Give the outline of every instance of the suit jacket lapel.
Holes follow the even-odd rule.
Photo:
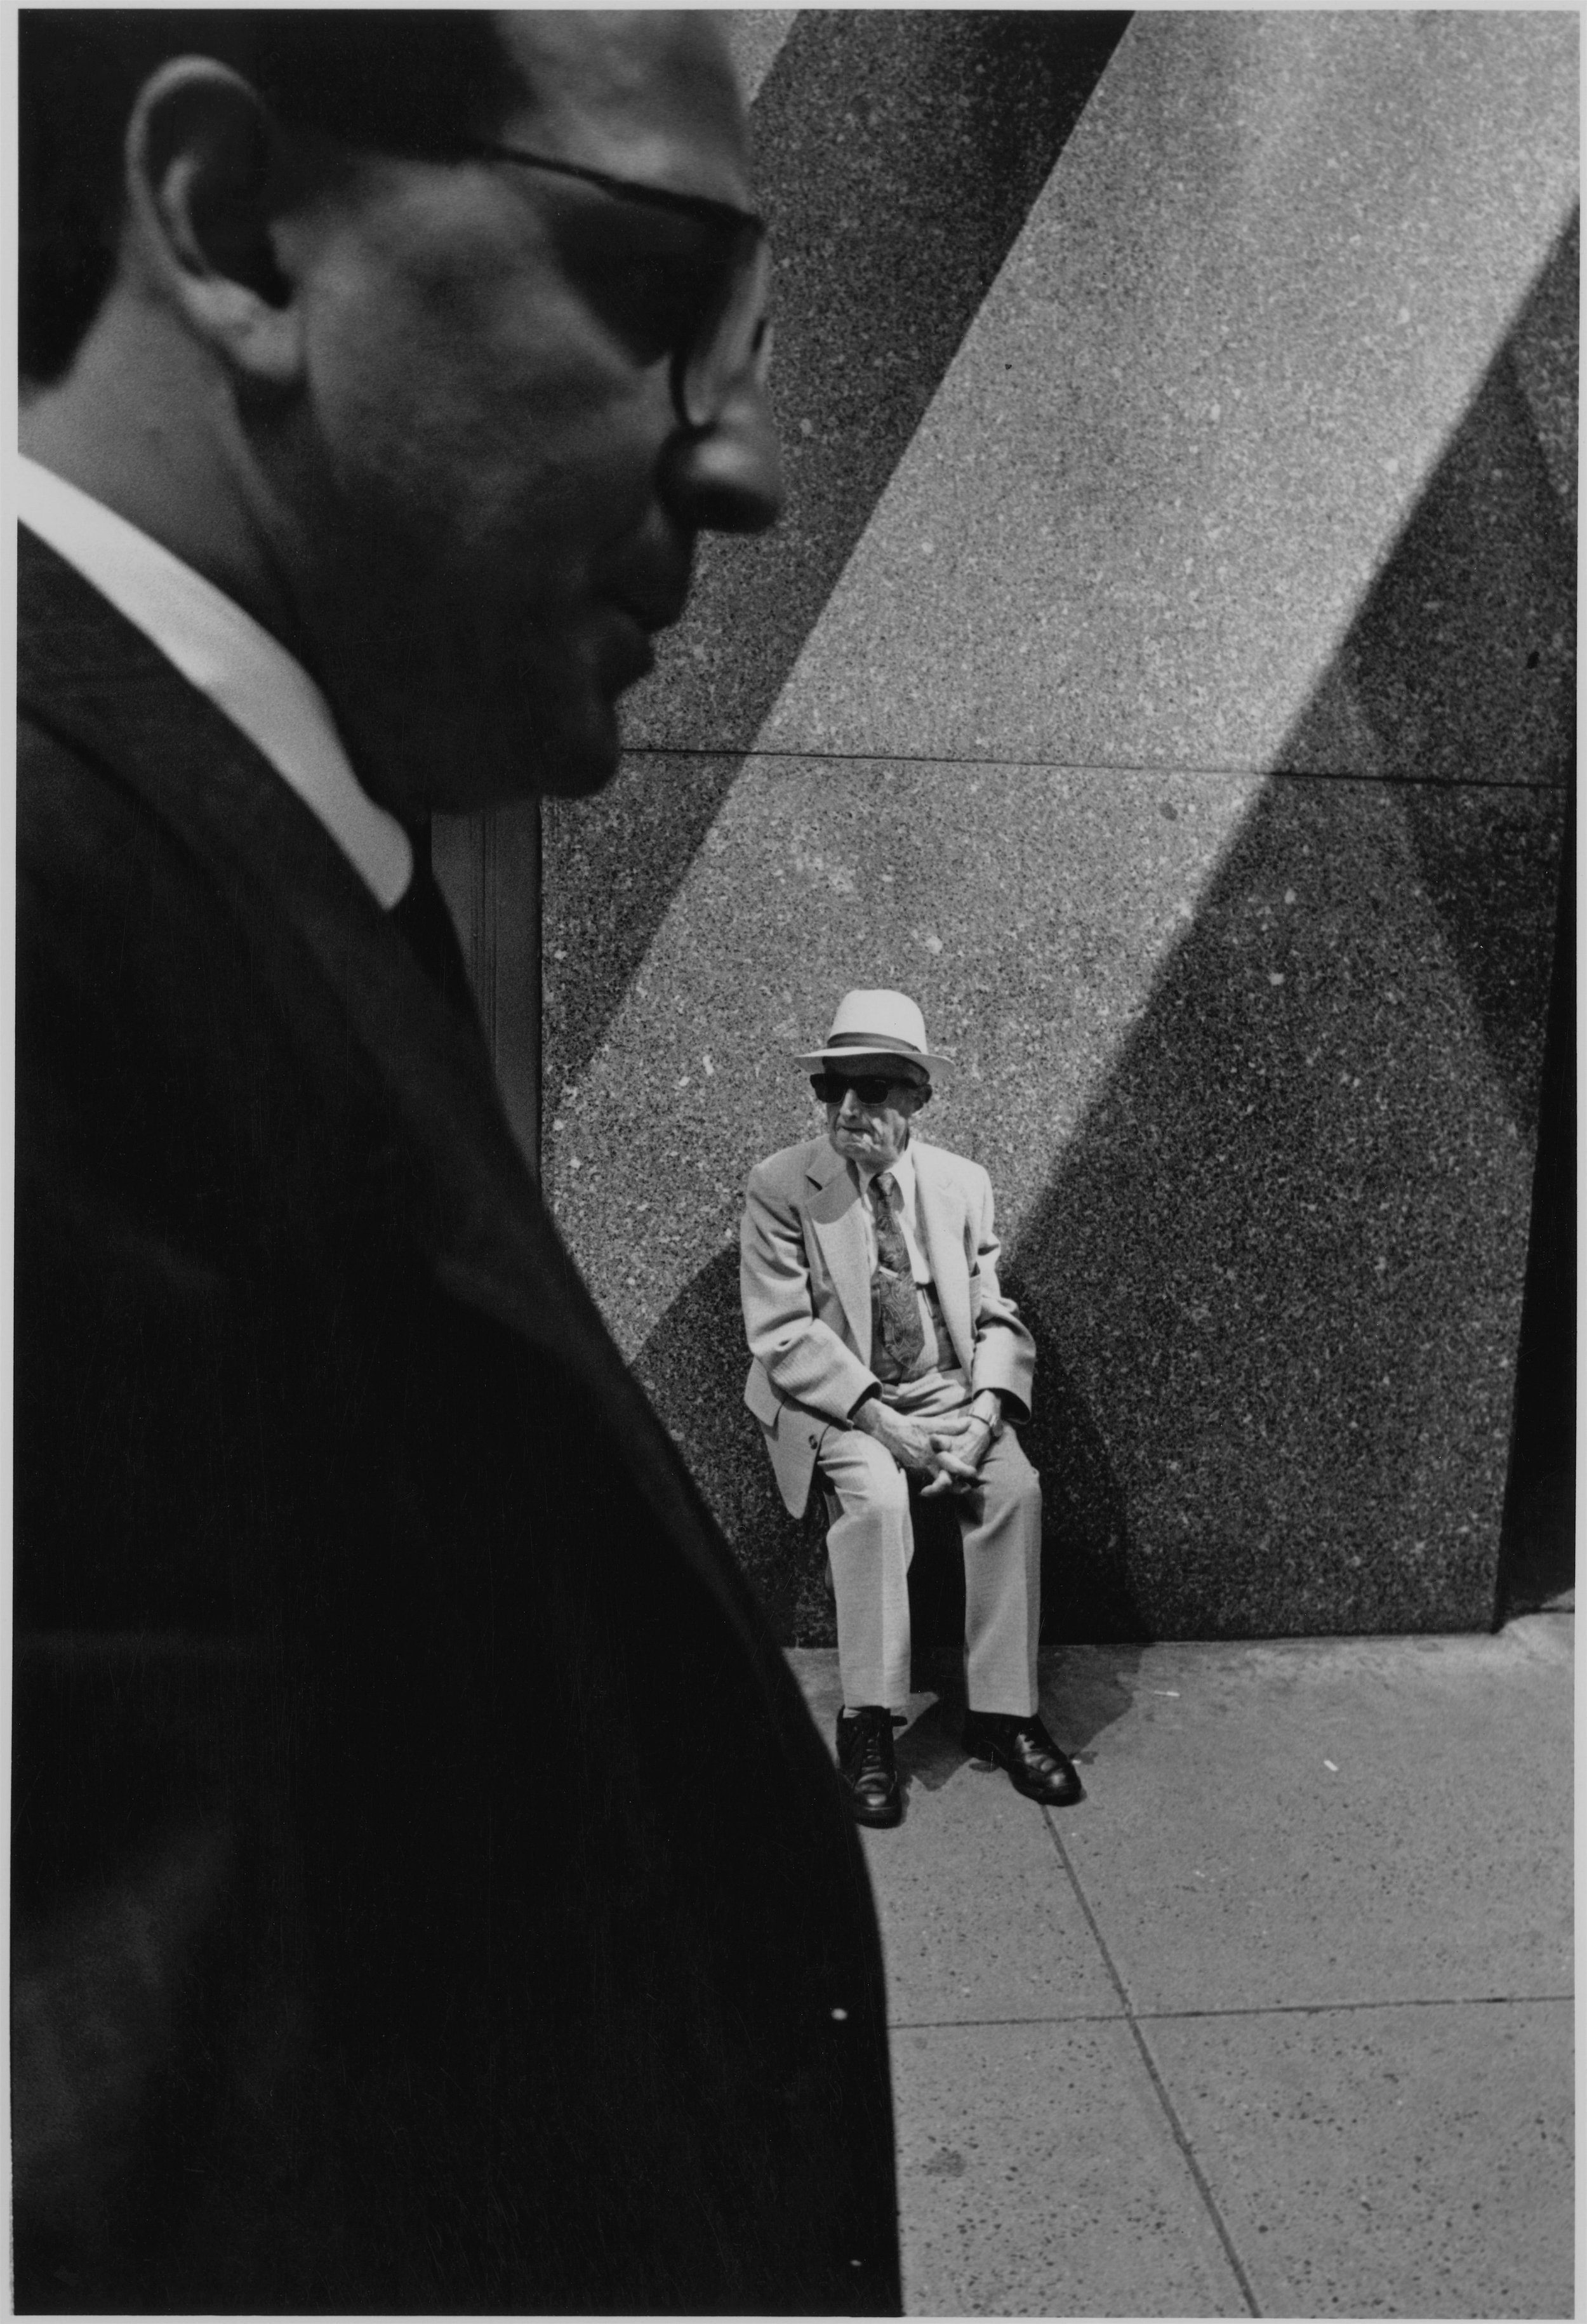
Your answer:
[[[923,1242],[951,1341],[967,1374],[973,1369],[973,1333],[968,1270],[964,1254],[964,1204],[956,1187],[937,1171],[935,1149],[916,1141],[911,1145],[915,1165],[917,1213]]]
[[[815,1184],[808,1209],[813,1230],[836,1290],[857,1355],[868,1366],[872,1349],[872,1295],[866,1232],[859,1196],[844,1160],[827,1144],[818,1149],[807,1168]]]
[[[79,750],[88,751],[115,779],[134,789],[204,865],[236,909],[257,921],[273,940],[263,956],[285,976],[311,964],[323,981],[322,1007],[338,999],[402,1107],[442,1146],[500,1160],[502,1115],[485,1043],[474,1009],[447,1002],[328,832],[240,731],[72,568],[23,530],[19,532],[22,595],[19,615],[19,696],[23,713]]]
[[[748,1643],[759,1648],[753,1626],[744,1624],[736,1576],[723,1573],[697,1494],[621,1357],[540,1203],[503,1111],[478,1018],[444,1000],[328,832],[238,730],[62,558],[20,528],[19,699],[26,714],[138,793],[258,932],[262,977],[276,977],[303,1016],[339,1013],[371,1061],[405,1134],[411,1232],[447,1290],[542,1350],[588,1387],[618,1436],[655,1513],[728,1606]]]

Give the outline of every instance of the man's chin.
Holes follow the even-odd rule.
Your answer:
[[[577,798],[595,793],[611,781],[621,761],[621,737],[615,704],[595,687],[565,687],[536,699],[527,687],[492,711],[485,685],[440,687],[420,699],[387,696],[361,756],[367,788],[399,815],[425,810],[468,815],[542,796]]]
[[[456,767],[457,792],[454,801],[434,800],[434,806],[448,805],[464,813],[522,803],[538,797],[581,798],[595,794],[612,781],[621,761],[621,738],[614,713],[605,708],[604,715],[582,715],[577,722],[548,718],[542,723],[495,739],[476,752],[469,768]]]
[[[527,783],[524,793],[572,798],[591,796],[608,785],[617,771],[621,757],[620,745],[614,736],[611,748],[597,752],[570,751],[548,759],[540,769],[540,779]]]
[[[533,736],[525,757],[526,790],[547,796],[574,798],[588,796],[605,787],[614,776],[621,761],[622,742],[616,701],[593,689],[579,704],[565,706],[562,715],[549,717]]]

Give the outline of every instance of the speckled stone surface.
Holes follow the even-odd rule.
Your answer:
[[[773,245],[771,401],[784,444],[788,509],[774,542],[704,541],[687,626],[661,646],[656,676],[632,697],[629,727],[634,742],[736,749],[750,745],[941,382],[1124,28],[1126,16],[1056,11],[798,10],[753,103],[752,123],[756,201],[769,220]]]
[[[1576,208],[1529,296],[1511,337],[1511,352],[1518,378],[1557,494],[1568,513],[1573,540],[1577,513],[1580,260],[1580,212]]]
[[[1081,1759],[1089,1799],[1062,1821],[1065,1850],[1104,1936],[1130,2006],[1144,2018],[1187,2013],[1560,1997],[1571,1990],[1573,1961],[1571,1879],[1573,1673],[1570,1618],[1538,1618],[1494,1637],[1153,1646],[1130,1665],[1117,1649],[1067,1649],[1048,1692],[1056,1711],[1092,1727],[1093,1695],[1105,1694],[1111,1714]]]
[[[1274,756],[1285,770],[1351,771],[1431,783],[1562,781],[1573,760],[1575,690],[1575,516],[1555,484],[1536,416],[1541,410],[1557,438],[1557,401],[1523,392],[1521,349],[1542,341],[1542,301],[1532,306],[1495,359],[1366,595],[1319,687]],[[1562,446],[1553,466],[1565,466]]]
[[[846,985],[899,983],[959,1059],[921,1130],[988,1164],[998,1193],[1008,1271],[1038,1337],[1041,1397],[1029,1442],[1047,1490],[1047,1619],[1050,1637],[1226,1636],[1485,1626],[1493,1604],[1573,683],[1574,19],[1562,14],[1145,14],[1060,51],[1052,26],[913,12],[807,13],[784,36],[754,106],[770,203],[789,231],[777,392],[795,487],[786,532],[707,558],[699,598],[635,706],[634,750],[602,798],[546,807],[544,919],[547,1185],[573,1250],[787,1637],[831,1637],[817,1528],[782,1511],[743,1390],[734,1228],[746,1169],[820,1125],[786,1055],[820,1032]],[[929,215],[928,265],[893,247]],[[872,234],[892,171],[898,217]]]
[[[1470,2004],[1154,2024],[1149,2035],[1206,2166],[1214,2195],[1247,2261],[1261,2313],[1272,2316],[1549,2318],[1574,2313],[1569,2220],[1572,2200],[1572,2005],[1564,2000],[1496,2008]]]
[[[768,540],[706,542],[690,612],[626,713],[631,742],[708,752],[632,831],[632,781],[602,807],[548,809],[548,879],[569,920],[598,926],[599,952],[550,1044],[577,1029],[572,1077],[642,959],[752,742],[809,751],[1502,779],[1557,778],[1573,702],[1575,288],[1573,17],[1145,14],[1132,24],[1074,127],[1097,53],[998,46],[1032,34],[965,32],[952,14],[812,13],[788,37],[753,111],[769,201],[787,225],[775,394],[789,463],[789,513]],[[902,233],[918,211],[933,217],[929,264],[904,263],[875,223]]]
[[[734,790],[604,1045],[577,1084],[549,1083],[548,1185],[564,1234],[787,1636],[826,1636],[818,1536],[784,1512],[741,1391],[747,1362],[738,1305],[736,1230],[743,1176],[761,1156],[818,1130],[821,1117],[787,1056],[826,1028],[836,993],[851,983],[895,982],[920,995],[935,1039],[961,1052],[961,1068],[926,1119],[933,1135],[986,1159],[1010,1222],[1038,1193],[1056,1144],[1072,1133],[1164,954],[1189,924],[1194,896],[1256,788],[1243,778],[1210,785],[1161,776],[1129,782],[1042,772],[761,762]],[[599,991],[603,924],[622,927],[628,898],[619,888],[609,924],[568,912],[569,888],[548,882],[549,993],[574,1013]],[[637,835],[627,876],[641,883],[664,824],[673,763],[644,759],[597,813],[630,817]],[[1090,1503],[1108,1502],[1107,1461],[1079,1414],[1069,1437]],[[580,1049],[589,1033],[551,1017],[549,1056]],[[973,883],[944,883],[944,862],[973,865]]]
[[[657,675],[628,697],[623,718],[630,744],[747,749],[790,672],[1123,29],[1126,17],[1055,12],[797,11],[752,108],[757,198],[770,221],[774,251],[772,402],[782,441],[788,509],[770,540],[702,539],[687,621],[660,639]],[[691,781],[675,790],[663,834],[647,820],[648,877],[632,879],[630,835],[610,813],[582,823],[580,809],[549,809],[550,844],[570,820],[579,838],[548,871],[572,913],[605,926],[595,1004],[605,1010],[636,969],[738,768],[734,756],[700,761]],[[610,913],[610,890],[621,882],[624,909]]]
[[[1576,21],[1566,14],[1143,13],[1136,16],[761,735],[761,748],[1213,767],[1269,765],[1352,618],[1362,584],[1392,545],[1573,205],[1577,170]]]
[[[1108,1453],[1124,1517],[1124,1586],[1152,1635],[1186,1637],[1485,1627],[1491,1616],[1531,1182],[1525,1111],[1535,1087],[1559,819],[1546,792],[1464,790],[1438,797],[1440,849],[1428,849],[1384,786],[1275,782],[1240,835],[1092,1110],[1020,1230],[1019,1269],[1051,1330]],[[1486,959],[1497,998],[1490,1019],[1443,935],[1442,910],[1474,905],[1444,865],[1486,865],[1482,930],[1463,938]]]
[[[881,1922],[891,2015],[899,2025],[1092,2017],[1113,2013],[1114,1997],[1104,1966],[1089,1942],[1082,1912],[1059,1870],[1040,1810],[1013,1792],[1001,1772],[971,1766],[957,1738],[957,1719],[940,1720],[931,1709],[899,1739],[899,1765],[909,1790],[905,1824],[894,1834],[866,1834],[866,1849]]]
[[[1045,1865],[946,1741],[932,1692],[916,1693],[900,1746],[935,1781],[913,1786],[903,1828],[864,1835],[892,1960],[936,1959],[930,2024],[914,2023],[920,1991],[909,1972],[890,1978],[907,2308],[911,2314],[1571,2315],[1571,1798],[1573,1619],[1556,1614],[1513,1621],[1498,1636],[1071,1647],[1042,1654],[1042,1715],[1077,1754],[1088,1795],[1061,1814],[1030,1813],[1050,1839]],[[1003,1915],[1029,1946],[1032,1904],[1050,1917],[1064,1955],[1043,2018],[1005,2008],[978,1974],[988,1920],[956,1903],[972,1884],[1005,1896],[1017,1882],[1024,1909]],[[838,1692],[835,1653],[805,1649],[789,1661],[826,1731]]]
[[[1117,2014],[1117,1995],[1039,1809],[1013,1792],[1001,1772],[972,1766],[960,1740],[962,1697],[913,1694],[894,1746],[906,1808],[901,1826],[862,1833],[882,1932],[890,2023],[896,2027],[972,2022],[1070,2019]],[[830,1748],[843,1690],[834,1658],[799,1657],[797,1667],[811,1711]],[[1060,1720],[1053,1732],[1070,1742]]]
[[[1230,2316],[1248,2311],[1128,2031],[1121,2023],[940,2027],[899,2034],[893,2046],[906,2312],[917,2315]]]
[[[1041,1393],[1029,1443],[1048,1489],[1048,1623],[1056,1635],[1205,1635],[1483,1626],[1490,1611],[1527,1221],[1534,1102],[1560,817],[1551,789],[1493,786],[1407,792],[1397,785],[888,764],[839,769],[822,762],[759,763],[736,788],[590,1070],[556,1093],[549,1187],[571,1248],[788,1635],[821,1636],[818,1536],[781,1512],[743,1389],[735,1231],[743,1178],[758,1157],[820,1127],[788,1055],[819,1032],[848,984],[896,983],[921,999],[932,1039],[959,1053],[921,1131],[986,1164],[1000,1200],[1007,1271],[1039,1341]]]

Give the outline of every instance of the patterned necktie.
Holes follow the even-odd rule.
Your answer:
[[[872,1369],[879,1379],[890,1383],[906,1378],[923,1351],[924,1334],[912,1268],[901,1225],[890,1207],[894,1179],[885,1171],[872,1179],[870,1188],[877,1246],[877,1265],[872,1278]]]

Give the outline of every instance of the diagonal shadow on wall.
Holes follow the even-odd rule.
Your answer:
[[[1444,794],[1461,783],[1562,783],[1573,765],[1575,543],[1571,479],[1552,477],[1531,405],[1519,383],[1514,348],[1527,341],[1536,315],[1573,304],[1579,235],[1572,218],[1308,708],[1287,738],[1275,772],[1324,772],[1352,766],[1406,783],[1399,803],[1444,930],[1480,1015],[1490,1052],[1525,1130],[1536,1127],[1539,979],[1548,968],[1536,950],[1536,930],[1524,912],[1492,910],[1487,889],[1506,869],[1493,861],[1481,819],[1451,817]]]
[[[1573,798],[1564,828],[1559,918],[1549,1004],[1512,1431],[1494,1619],[1545,1606],[1574,1586],[1575,1566],[1577,1240],[1575,817]]]
[[[1045,1635],[1060,1640],[1484,1627],[1490,1618],[1526,1223],[1525,1130],[1535,1119],[1559,855],[1574,618],[1569,537],[1508,349],[1497,360],[1178,947],[1089,1116],[1019,1236],[1007,1273],[1038,1337],[1042,1392],[1028,1442],[1047,1491]],[[741,1393],[745,1363],[731,1251],[698,1274],[639,1351],[637,1366],[787,1638],[830,1642],[817,1526],[788,1519]]]
[[[546,1093],[552,1101],[593,1055],[762,724],[1128,23],[1128,13],[803,11],[753,106],[757,181],[778,249],[772,399],[785,448],[788,513],[770,541],[706,540],[687,621],[668,642],[656,678],[633,698],[628,729],[639,751],[600,799],[548,805],[545,813]],[[669,761],[664,793],[655,784],[645,745],[725,753],[684,782]],[[577,979],[555,973],[559,951],[578,962]]]
[[[1093,1109],[1018,1240],[1032,1311],[1051,1317],[1122,1493],[1122,1575],[1100,1536],[1075,1541],[1077,1560],[1160,1637],[1486,1628],[1490,1616],[1527,1227],[1527,1139],[1536,1123],[1571,735],[1573,565],[1569,530],[1507,346],[1498,357],[1181,944]],[[1364,756],[1377,780],[1335,779]]]

